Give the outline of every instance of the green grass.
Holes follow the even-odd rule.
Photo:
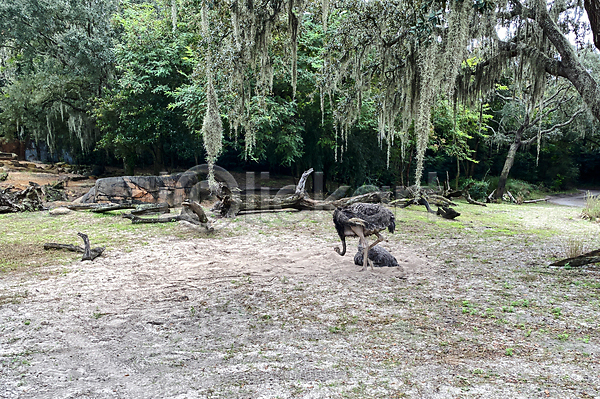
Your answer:
[[[32,212],[5,214],[0,215],[0,273],[17,271],[55,264],[66,264],[79,259],[80,255],[76,253],[56,250],[44,250],[43,245],[50,242],[66,244],[82,245],[82,240],[77,236],[77,232],[88,234],[92,247],[103,246],[108,249],[123,248],[134,243],[141,244],[149,238],[165,235],[180,235],[175,223],[161,224],[134,225],[128,220],[116,215],[105,215],[82,211],[60,216],[52,216],[45,212]]]

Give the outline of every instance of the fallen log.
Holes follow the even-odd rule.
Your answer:
[[[466,193],[465,198],[467,202],[471,204],[476,205],[487,207],[488,206],[484,203],[477,201],[473,199],[472,198],[468,192],[469,191],[464,192]]]
[[[510,191],[507,190],[506,193],[507,195],[513,203],[517,204],[518,203],[517,201]]]
[[[243,202],[237,197],[233,195],[225,195],[213,206],[212,211],[217,213],[224,217],[233,217],[240,213],[250,213],[271,212],[275,210],[281,211],[283,209],[306,210],[333,210],[338,207],[346,206],[355,203],[362,202],[375,203],[388,202],[391,192],[373,192],[357,196],[332,200],[315,200],[310,198],[305,190],[306,180],[313,170],[312,168],[304,172],[297,185],[293,195],[281,197],[267,198],[258,202],[248,201]]]
[[[76,252],[83,253],[82,260],[93,260],[102,254],[106,247],[91,248],[88,236],[85,234],[78,232],[78,235],[82,238],[84,243],[84,247],[67,244],[51,243],[44,243],[44,250],[55,249],[66,250]]]
[[[523,201],[523,204],[531,203],[544,202],[542,201],[547,202],[548,200],[548,198],[545,198],[541,199],[529,200]]]
[[[131,214],[138,215],[165,214],[170,213],[170,209],[168,203],[159,203],[157,204],[148,204],[138,205],[135,209],[131,211]]]
[[[300,209],[292,208],[284,208],[280,209],[271,209],[265,210],[261,209],[249,210],[241,211],[237,214],[240,215],[252,214],[261,213],[269,213],[290,212],[298,212],[302,211]]]
[[[12,186],[0,191],[0,208],[2,213],[13,212],[35,211],[44,210],[43,201],[43,195],[41,187],[33,182],[28,187],[23,190],[15,192]]]
[[[184,221],[194,225],[203,227],[208,232],[213,232],[214,230],[203,209],[200,204],[194,201],[186,201],[182,203],[183,207],[179,215],[163,215],[156,217],[141,217],[133,213],[123,214],[122,217],[132,220],[132,224],[170,223],[173,222]]]
[[[453,219],[461,215],[459,213],[452,208],[445,206],[440,206],[437,211],[437,215],[441,216],[444,218],[449,219]]]
[[[208,223],[208,219],[203,209],[199,203],[195,201],[185,201],[181,204],[184,206],[184,209],[188,209],[194,213],[198,218],[198,219],[201,224],[205,224]]]
[[[566,266],[567,264],[571,267],[576,267],[583,266],[589,264],[596,263],[600,263],[600,250],[595,250],[576,257],[567,258],[550,264],[550,266]]]
[[[179,221],[186,221],[191,223],[198,224],[197,221],[187,215],[176,215],[153,217],[149,217],[145,218],[131,214],[123,214],[122,217],[126,218],[131,220],[133,224],[163,223],[167,223]]]
[[[91,212],[98,213],[103,213],[111,211],[127,209],[131,209],[135,208],[135,205],[131,204],[123,203],[125,204],[113,204],[103,205],[93,208],[90,209]]]

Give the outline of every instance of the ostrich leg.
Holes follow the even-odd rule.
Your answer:
[[[363,237],[363,243],[364,247],[363,256],[363,268],[359,271],[363,272],[362,271],[366,270],[367,266],[369,263],[368,255],[370,247],[366,238]],[[373,271],[373,266],[371,262],[371,268]]]
[[[361,243],[363,243],[364,248],[363,253],[363,268],[359,271],[363,271],[367,268],[368,262],[368,252],[370,247],[369,247],[367,239],[365,238],[364,231],[362,227],[363,226],[353,226],[351,227],[354,233],[358,236]],[[371,267],[373,268],[372,264]]]
[[[373,248],[374,246],[383,241],[387,241],[380,233],[376,233],[376,236],[379,238],[369,246],[369,249]]]

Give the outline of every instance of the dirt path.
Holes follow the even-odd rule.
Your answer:
[[[78,262],[29,275],[0,275],[0,392],[0,398],[387,398],[398,397],[427,398],[474,397],[481,398],[592,397],[600,394],[599,286],[592,285],[600,276],[595,270],[560,271],[544,268],[558,241],[550,237],[544,240],[525,232],[505,235],[498,227],[470,223],[467,211],[464,221],[451,222],[422,213],[398,213],[399,229],[386,246],[397,258],[409,277],[404,280],[398,268],[384,268],[360,273],[349,255],[340,258],[332,249],[337,242],[328,212],[315,212],[310,219],[290,225],[275,221],[239,220],[220,235],[212,238],[163,238],[128,251],[110,250],[93,262]],[[542,218],[557,207],[533,206],[534,216],[521,226],[525,230],[550,228]],[[559,214],[573,230],[590,229],[563,210]],[[472,212],[492,212],[474,207]]]
[[[574,194],[563,194],[550,196],[549,202],[559,205],[577,207],[584,208],[586,203],[585,199],[586,195],[590,194],[596,196],[600,195],[600,190],[578,190],[578,192]]]

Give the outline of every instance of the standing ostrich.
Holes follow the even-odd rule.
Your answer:
[[[366,269],[368,262],[368,250],[385,239],[379,232],[387,228],[393,234],[395,227],[395,218],[392,212],[380,204],[356,203],[350,205],[338,208],[333,212],[333,221],[344,248],[340,251],[339,247],[335,247],[335,251],[342,256],[346,254],[346,246],[345,237],[359,237],[359,242],[364,249],[362,272]],[[379,238],[369,246],[366,236],[375,235]]]

